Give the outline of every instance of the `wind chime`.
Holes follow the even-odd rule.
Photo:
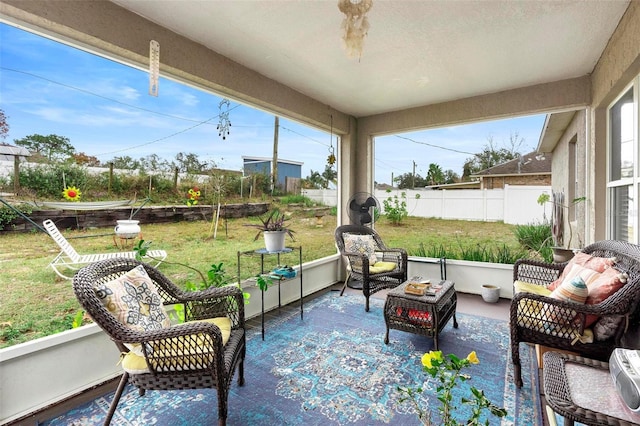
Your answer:
[[[331,114],[330,116],[330,140],[329,155],[327,158],[327,162],[330,167],[332,167],[336,162],[336,158],[333,145],[333,118]]]
[[[219,137],[220,135],[224,141],[229,133],[230,133],[229,129],[231,125],[229,118],[230,101],[227,99],[223,99],[219,104],[219,108],[220,112],[219,117],[219,122],[217,126],[217,130],[219,131]]]

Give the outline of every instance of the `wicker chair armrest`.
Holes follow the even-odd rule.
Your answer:
[[[172,339],[175,341],[189,336],[206,335],[211,335],[214,342],[220,342],[220,347],[222,342],[222,335],[219,327],[214,324],[206,322],[185,322],[185,323],[174,325],[168,328],[146,331],[137,331],[124,327],[125,330],[119,334],[118,341],[127,344],[161,342]]]
[[[407,251],[402,248],[388,248],[384,250],[376,250],[376,253],[382,253],[382,261],[399,261],[405,264],[408,258]]]
[[[225,316],[231,319],[232,323],[232,328],[244,328],[245,321],[244,302],[244,296],[242,290],[236,285],[229,285],[221,287],[212,287],[206,290],[190,292],[183,292],[184,296],[180,302],[185,305],[185,320],[198,320]]]
[[[238,296],[242,298],[242,290],[236,285],[230,285],[232,284],[220,287],[209,287],[208,289],[196,291],[181,291],[180,296],[180,302],[195,301],[203,301],[222,298],[230,296],[238,297]]]
[[[513,269],[513,281],[523,281],[535,284],[542,285],[546,287],[554,281],[559,278],[567,263],[552,264],[530,259],[520,259],[515,262]]]

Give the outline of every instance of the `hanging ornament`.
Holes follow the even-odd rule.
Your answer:
[[[333,141],[333,118],[331,114],[330,117],[330,140],[329,155],[327,158],[327,162],[329,166],[333,166],[336,162],[336,157],[334,152]]]
[[[224,141],[226,136],[230,134],[229,127],[230,129],[231,125],[229,118],[230,101],[224,98],[219,104],[219,111],[220,109],[219,118],[219,124],[217,125],[217,129],[219,132],[219,137],[220,135]]]
[[[158,42],[154,40],[150,40],[150,52],[149,57],[150,61],[149,72],[149,95],[157,97],[159,90],[158,82],[159,78],[159,61],[160,47]]]

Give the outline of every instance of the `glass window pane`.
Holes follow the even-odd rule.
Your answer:
[[[610,133],[610,180],[615,181],[624,178],[633,176],[634,162],[633,147],[633,87],[614,104],[609,113]]]
[[[610,233],[610,238],[618,240],[633,242],[633,236],[635,235],[636,219],[633,215],[636,213],[635,199],[632,185],[611,188],[611,201],[610,222],[611,226]]]

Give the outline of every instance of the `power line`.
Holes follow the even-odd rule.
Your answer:
[[[458,150],[451,148],[444,147],[432,144],[425,142],[417,141],[413,139],[410,138],[397,135],[393,135],[399,138],[404,139],[414,143],[428,146],[444,150],[463,154],[472,155],[477,155],[474,153],[468,152],[466,151]]]
[[[7,71],[24,74],[36,78],[70,89],[94,96],[99,98],[125,106],[135,109],[154,114],[175,119],[199,123],[203,123],[201,121],[160,112],[148,109],[133,105],[95,93],[85,89],[80,88],[50,79],[39,75],[24,71],[4,67],[0,67],[0,69]],[[206,120],[207,122],[211,120]]]

